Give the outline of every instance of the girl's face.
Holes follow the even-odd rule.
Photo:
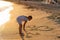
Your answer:
[[[33,18],[29,18],[29,22],[31,19]]]

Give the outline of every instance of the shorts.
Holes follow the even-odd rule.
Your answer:
[[[22,19],[21,21],[18,17],[17,20],[18,24],[22,24]]]

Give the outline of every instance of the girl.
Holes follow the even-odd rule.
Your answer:
[[[19,32],[20,36],[24,36],[24,34],[22,32],[22,27],[23,25],[23,29],[26,33],[25,26],[28,20],[29,22],[32,18],[32,16],[27,16],[29,17],[25,16],[18,16],[17,19],[17,21],[19,25]],[[24,24],[21,23],[24,22]]]

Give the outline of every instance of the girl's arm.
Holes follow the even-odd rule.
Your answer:
[[[26,20],[23,25],[23,29],[26,33],[25,26],[27,22]]]

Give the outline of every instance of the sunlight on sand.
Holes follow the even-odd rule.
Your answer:
[[[14,5],[10,2],[8,2],[0,0],[0,26],[4,24],[8,21],[10,20],[10,11],[13,10],[13,6],[11,5]]]

